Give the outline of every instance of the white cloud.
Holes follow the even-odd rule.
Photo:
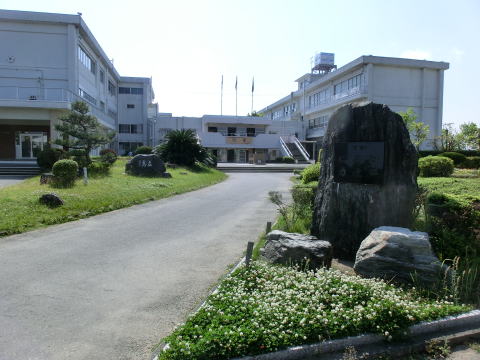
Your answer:
[[[429,51],[425,50],[417,49],[411,49],[404,51],[401,53],[401,57],[405,58],[414,59],[424,60],[428,60],[432,59],[432,55]]]

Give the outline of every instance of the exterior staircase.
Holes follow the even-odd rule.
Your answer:
[[[26,162],[18,161],[0,161],[0,175],[10,175],[33,176],[38,175],[41,171],[36,162],[30,161]]]
[[[310,163],[310,156],[299,140],[294,136],[281,136],[280,141],[283,152],[285,156],[289,156],[295,159],[296,163],[305,164]]]

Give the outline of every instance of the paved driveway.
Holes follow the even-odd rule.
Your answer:
[[[191,311],[196,308],[229,265],[238,261],[246,247],[247,241],[255,239],[264,228],[266,222],[274,219],[277,211],[267,198],[269,190],[288,191],[290,174],[266,173],[233,173],[225,182],[194,192],[70,223],[0,239],[0,359],[148,359],[153,346]]]
[[[12,185],[21,182],[30,176],[14,175],[0,175],[0,188],[4,187],[5,186]]]

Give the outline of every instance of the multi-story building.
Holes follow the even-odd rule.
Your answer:
[[[280,121],[276,122],[264,117],[205,115],[201,117],[174,117],[170,114],[163,114],[158,117],[157,126],[158,133],[157,139],[160,143],[170,131],[177,129],[190,129],[194,130],[203,146],[211,150],[217,157],[219,162],[256,163],[262,163],[273,160],[280,156],[293,156],[292,151],[296,153],[299,161],[307,160],[309,156],[300,153],[305,151],[300,143],[294,144],[295,135],[301,131],[301,123],[297,121]],[[296,150],[299,145],[300,149]]]
[[[311,73],[308,73],[297,79],[298,89],[287,96],[266,107],[260,111],[266,117],[273,121],[286,120],[302,122],[303,132],[299,134],[300,140],[310,140],[318,143],[322,141],[330,115],[341,106],[351,102],[371,101],[388,105],[394,111],[399,112],[411,107],[418,116],[418,120],[423,122],[429,126],[429,140],[424,144],[427,148],[432,146],[432,139],[440,135],[442,122],[444,71],[449,68],[449,63],[375,56],[362,56],[337,69],[333,62],[333,54],[322,53],[317,59],[322,60],[323,55],[330,55],[325,62],[319,61],[315,63]]]
[[[0,10],[0,159],[34,159],[37,152],[56,136],[54,125],[61,113],[69,109],[72,101],[83,100],[88,104],[93,115],[107,128],[116,130],[119,135],[112,147],[117,148],[119,142],[126,143],[131,142],[148,143],[149,119],[154,120],[155,116],[151,114],[152,108],[156,109],[151,88],[151,79],[121,77],[85,23],[80,15],[71,15],[18,11]],[[128,135],[119,129],[119,122],[123,125],[131,125]],[[119,96],[119,86],[123,89],[134,89],[132,93],[123,92]],[[131,104],[135,107],[123,109]]]
[[[154,95],[152,87],[152,82],[150,78],[127,77],[121,77],[119,85],[118,106],[118,139],[119,143],[118,152],[122,154],[133,152],[138,146],[147,145],[152,145],[155,143],[154,132],[154,127],[158,111],[157,104],[153,103]]]

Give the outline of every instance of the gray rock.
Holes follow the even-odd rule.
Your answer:
[[[332,259],[332,247],[329,242],[320,240],[313,236],[294,233],[289,233],[277,230],[275,230],[267,234],[266,244],[262,250],[262,256],[268,261],[275,264],[297,264],[304,265],[307,259],[309,264],[309,269],[317,269],[323,267],[330,267]]]
[[[154,154],[140,154],[135,156],[127,162],[125,171],[129,174],[143,176],[162,176],[166,170],[165,164],[158,155]]]
[[[39,202],[42,204],[53,208],[54,207],[62,206],[64,203],[62,199],[55,193],[46,193],[48,194],[44,194],[39,198]]]
[[[420,284],[431,286],[438,282],[445,273],[442,265],[436,256],[433,254],[429,240],[428,234],[424,232],[415,232],[405,228],[384,226],[374,229],[362,242],[356,256],[354,267],[355,272],[360,275],[367,277],[381,278],[398,282],[407,283],[413,283],[412,275]]]
[[[406,227],[410,226],[417,186],[417,154],[401,117],[384,105],[370,103],[344,106],[336,111],[330,119],[322,147],[321,168],[313,215],[311,233],[317,237],[330,242],[333,246],[334,256],[343,259],[353,260],[362,240],[375,228],[384,225]]]

